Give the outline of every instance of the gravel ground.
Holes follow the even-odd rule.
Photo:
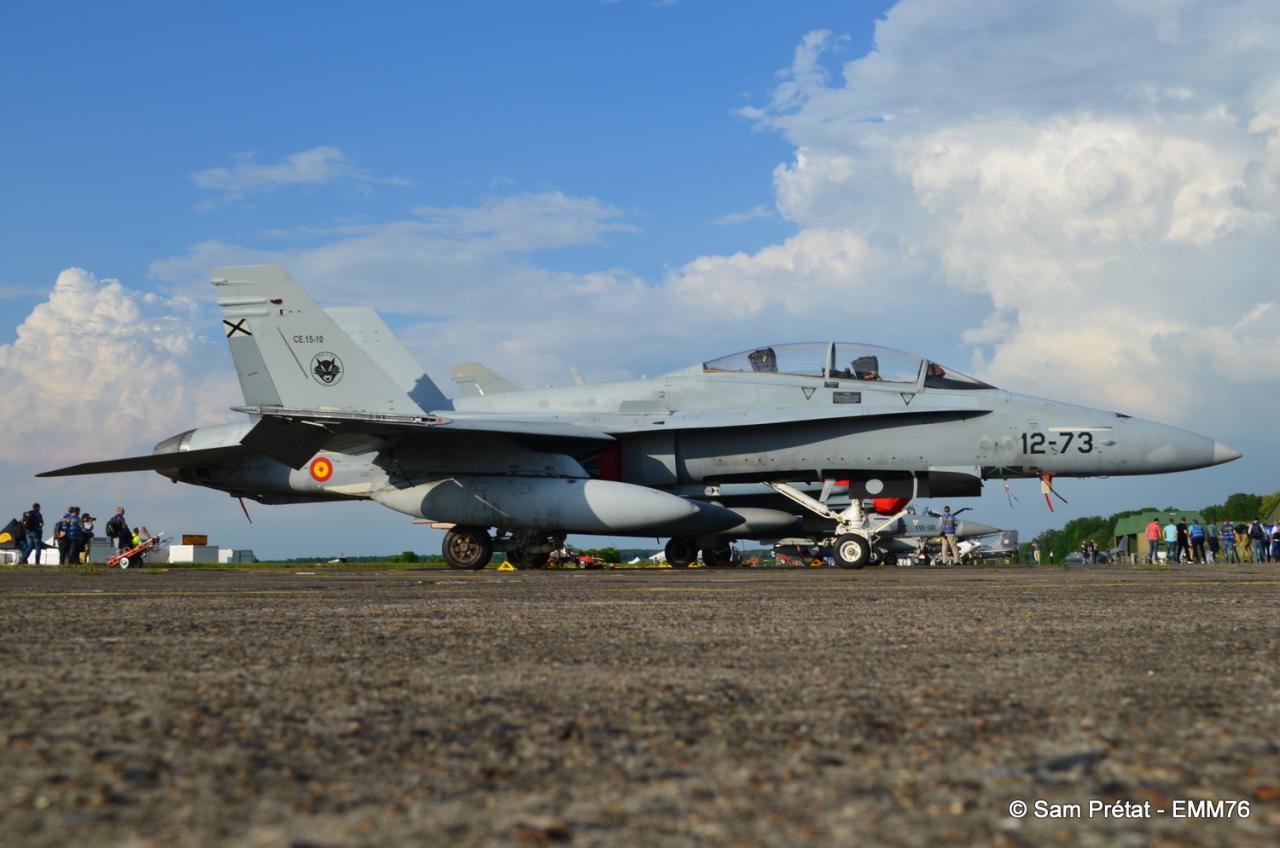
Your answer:
[[[888,844],[1103,845],[1274,844],[1280,831],[1280,669],[1276,661],[1280,569],[1270,565],[1149,571],[1128,568],[478,573],[3,570],[0,574],[0,844],[327,845],[446,844],[705,845]],[[1183,798],[1250,802],[1248,818],[1173,818]],[[1079,819],[1013,818],[1013,800],[1082,806]],[[1089,818],[1089,800],[1150,802],[1151,818]]]

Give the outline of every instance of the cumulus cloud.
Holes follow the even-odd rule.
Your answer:
[[[902,266],[879,266],[888,281],[930,277],[945,300],[948,290],[986,297],[989,309],[959,328],[977,369],[997,383],[1134,409],[1173,420],[1207,423],[1206,409],[1238,402],[1224,386],[1246,381],[1269,393],[1280,365],[1274,328],[1262,320],[1240,325],[1242,315],[1276,298],[1269,272],[1280,258],[1273,231],[1280,204],[1280,15],[1270,3],[1084,3],[1048,7],[1009,2],[909,0],[894,7],[876,28],[876,50],[831,72],[824,69],[832,37],[821,31],[807,36],[768,104],[744,113],[762,129],[780,132],[797,150],[774,174],[778,209],[803,232],[839,230],[861,234],[871,252],[906,259]]]
[[[216,167],[196,172],[191,177],[197,186],[215,193],[225,202],[238,201],[251,194],[271,192],[288,186],[319,185],[341,182],[348,182],[366,185],[378,184],[409,186],[411,182],[403,177],[378,177],[355,165],[343,151],[334,146],[320,146],[285,156],[275,164],[258,163],[257,153],[252,151],[237,153],[231,166]]]
[[[196,309],[191,303],[129,289],[117,280],[101,279],[80,268],[62,271],[48,295],[17,328],[15,342],[0,346],[0,382],[7,388],[0,396],[0,412],[13,445],[23,445],[23,463],[85,461],[87,451],[113,450],[119,455],[148,450],[159,438],[187,427],[200,415],[214,422],[228,419],[227,407],[237,399],[233,376],[226,371],[223,353],[197,331]]]

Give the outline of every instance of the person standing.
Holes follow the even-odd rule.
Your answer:
[[[82,515],[81,521],[82,535],[82,545],[77,562],[87,562],[91,549],[92,541],[95,535],[96,518],[87,512]]]
[[[1250,524],[1247,531],[1251,546],[1252,562],[1260,564],[1266,561],[1266,532],[1259,520],[1255,517]]]
[[[1205,534],[1208,552],[1206,560],[1208,564],[1216,564],[1220,549],[1220,545],[1218,525],[1212,521],[1208,521],[1205,527]]]
[[[1192,558],[1194,562],[1204,563],[1206,559],[1205,543],[1206,537],[1205,531],[1198,519],[1193,518],[1188,528],[1188,536],[1191,548]]]
[[[120,506],[113,517],[109,519],[105,528],[107,537],[112,540],[117,554],[121,554],[131,547],[132,534],[127,524],[124,507]]]
[[[940,518],[940,528],[943,539],[943,563],[953,562],[956,566],[960,564],[960,557],[958,549],[956,519],[951,513],[949,506],[944,506],[944,510]]]
[[[1171,517],[1163,529],[1166,551],[1166,560],[1169,564],[1178,562],[1177,534],[1177,529]]]
[[[1280,517],[1277,516],[1269,530],[1270,556],[1270,562],[1280,562]]]
[[[1146,537],[1148,546],[1147,563],[1154,564],[1159,561],[1159,551],[1161,536],[1161,527],[1157,519],[1153,516],[1146,528]]]
[[[1032,552],[1034,564],[1038,567],[1041,563],[1041,555],[1042,557],[1041,545],[1038,539],[1032,541]]]
[[[1176,533],[1175,537],[1176,541],[1179,562],[1188,562],[1192,561],[1191,552],[1189,542],[1188,529],[1185,517],[1180,516],[1176,525]]]
[[[36,555],[34,564],[40,564],[40,555],[43,550],[43,539],[44,523],[39,503],[33,503],[32,508],[24,513],[21,518],[21,523],[24,533],[22,545],[20,562],[25,564],[33,551]]]
[[[67,511],[57,524],[55,534],[59,550],[59,565],[72,564],[78,556],[82,531],[79,506],[70,506]]]
[[[1220,532],[1220,536],[1223,554],[1223,559],[1224,563],[1239,563],[1239,559],[1236,548],[1236,535],[1233,526],[1227,521],[1223,521]]]

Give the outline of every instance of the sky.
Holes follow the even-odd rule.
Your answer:
[[[172,484],[152,473],[35,481],[34,472],[86,460],[148,452],[157,441],[193,426],[233,420],[240,397],[208,281],[215,265],[278,261],[324,305],[374,305],[447,394],[450,365],[476,359],[527,387],[569,383],[572,363],[592,382],[657,374],[760,344],[833,339],[881,344],[922,354],[1011,390],[1126,412],[1202,432],[1245,452],[1234,464],[1176,475],[1058,482],[1069,502],[1048,513],[1035,482],[990,483],[973,516],[1030,535],[1075,517],[1151,505],[1197,508],[1236,493],[1280,490],[1274,423],[1280,407],[1280,231],[1280,8],[1269,2],[1089,2],[1035,5],[1008,0],[904,0],[900,2],[598,2],[447,4],[49,3],[0,6],[0,423],[4,437],[0,509],[16,515],[37,499],[55,516],[73,502],[103,517],[121,503],[135,522],[272,557],[438,550],[439,534],[372,504],[251,507],[252,525],[226,494]]]

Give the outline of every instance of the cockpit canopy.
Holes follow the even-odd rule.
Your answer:
[[[829,379],[871,381],[915,385],[923,377],[923,387],[946,389],[989,389],[993,387],[982,381],[910,353],[873,345],[838,342],[811,342],[768,346],[738,353],[703,363],[703,372],[775,373]]]

